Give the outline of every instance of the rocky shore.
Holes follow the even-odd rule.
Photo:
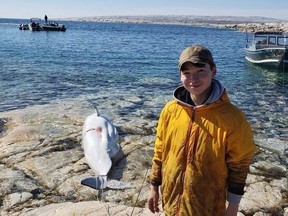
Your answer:
[[[265,17],[249,16],[250,17],[234,16],[195,16],[190,16],[104,16],[82,17],[72,17],[64,19],[65,20],[75,21],[90,22],[103,22],[126,23],[140,23],[159,24],[182,25],[200,26],[209,27],[223,28],[234,29],[240,31],[254,32],[257,31],[275,31],[288,32],[288,20],[282,20]]]
[[[50,104],[34,106],[0,113],[0,216],[32,216],[95,215],[99,216],[124,215],[159,215],[164,216],[163,212],[153,214],[148,211],[146,202],[149,185],[145,182],[151,163],[153,152],[155,133],[158,117],[150,110],[138,109],[131,115],[124,115],[119,108],[126,109],[132,108],[138,103],[153,107],[153,101],[146,101],[136,96],[126,95],[118,101],[103,100],[99,102],[99,111],[109,117],[118,129],[120,136],[120,144],[124,154],[124,158],[112,168],[109,178],[132,184],[132,189],[118,190],[107,189],[98,191],[80,184],[81,180],[94,175],[85,160],[83,150],[81,146],[82,139],[81,132],[85,117],[94,112],[88,100],[72,99],[65,101],[55,101]],[[288,216],[288,198],[287,167],[288,161],[287,136],[282,135],[280,140],[261,136],[257,136],[255,141],[258,147],[247,179],[246,192],[241,201],[238,216]],[[160,16],[148,16],[122,17],[98,17],[70,18],[64,19],[85,22],[119,22],[201,26],[251,32],[265,30],[288,32],[288,22],[268,18],[258,17]],[[285,134],[285,123],[282,127]],[[263,129],[259,126],[258,131]],[[287,111],[286,107],[283,112]]]
[[[103,104],[98,108],[105,111],[116,126],[120,133],[120,144],[125,155],[124,159],[113,166],[109,178],[116,179],[132,184],[135,188],[123,190],[109,190],[97,191],[80,184],[81,180],[94,174],[86,163],[81,145],[81,132],[84,120],[93,110],[88,102],[68,100],[51,104],[28,107],[24,109],[5,112],[0,113],[0,206],[0,216],[7,216],[23,215],[28,216],[51,215],[55,216],[72,215],[126,215],[153,215],[146,207],[147,194],[149,185],[145,182],[148,173],[153,152],[155,130],[158,117],[142,111],[133,116],[125,116],[117,114],[113,108],[114,104]],[[266,139],[256,140],[258,149],[250,169],[246,187],[246,192],[241,202],[238,216],[279,216],[288,215],[288,199],[286,166],[288,153],[285,149],[288,141],[279,141],[280,148],[276,150],[261,144],[272,142]],[[123,100],[118,106],[129,107],[141,100],[141,98],[135,97]],[[161,212],[155,215],[164,215]],[[109,111],[106,107],[112,107]]]

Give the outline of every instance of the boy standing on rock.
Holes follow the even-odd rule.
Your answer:
[[[236,216],[241,197],[244,193],[245,183],[255,148],[252,131],[243,112],[230,102],[226,90],[218,80],[214,78],[216,74],[216,67],[211,52],[206,48],[200,45],[194,45],[185,49],[180,56],[179,63],[180,78],[183,85],[174,91],[174,99],[166,104],[161,113],[158,124],[151,173],[148,180],[151,184],[148,200],[148,206],[151,212],[158,212],[159,192],[161,186],[162,204],[165,215],[208,216]],[[229,204],[226,209],[226,198]]]

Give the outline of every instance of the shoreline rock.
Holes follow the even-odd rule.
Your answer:
[[[62,19],[68,21],[94,22],[100,22],[123,23],[131,23],[154,24],[159,24],[182,25],[198,26],[219,28],[228,29],[233,29],[239,31],[255,32],[256,31],[275,31],[288,32],[288,21],[264,17],[250,16],[246,17],[242,16],[188,16],[163,16],[157,16],[102,16],[80,17],[73,17]]]
[[[288,32],[288,22],[286,23],[282,22],[280,23],[249,23],[231,24],[227,24],[221,25],[219,24],[214,27],[218,28],[222,28],[235,29],[235,30],[245,32],[245,31],[249,32],[264,31],[283,32]]]
[[[110,113],[111,119],[116,126],[120,133],[120,144],[126,157],[112,168],[109,178],[131,183],[136,188],[124,190],[109,190],[97,191],[80,184],[81,180],[94,174],[86,163],[81,145],[81,129],[87,113],[91,113],[91,105],[84,101],[77,101],[77,106],[73,100],[58,103],[34,106],[23,109],[0,113],[0,149],[1,153],[0,174],[0,215],[7,216],[23,215],[27,216],[38,215],[94,215],[97,210],[97,215],[131,215],[132,209],[135,208],[133,215],[152,215],[146,207],[146,201],[149,186],[145,181],[153,153],[154,138],[157,121],[157,116],[148,115],[147,117],[123,116]],[[249,215],[277,216],[288,215],[288,195],[287,186],[286,159],[288,154],[259,146],[258,150],[251,166],[251,170],[247,180],[246,192],[241,201],[238,216]],[[107,105],[103,104],[98,110],[104,110]],[[257,144],[261,143],[256,139]]]

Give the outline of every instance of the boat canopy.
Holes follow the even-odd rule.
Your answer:
[[[285,34],[281,32],[255,32],[254,35],[254,43],[255,45],[259,45],[264,46],[262,45],[277,46],[288,46],[288,35]]]
[[[254,35],[273,35],[271,34],[278,35],[283,35],[283,32],[277,31],[272,32],[266,31],[257,31],[259,32],[254,32]]]

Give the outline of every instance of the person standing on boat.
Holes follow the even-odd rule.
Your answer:
[[[169,101],[162,110],[158,124],[151,171],[147,181],[151,184],[148,197],[148,209],[154,213],[159,211],[158,203],[161,189],[162,204],[165,215],[206,216],[236,216],[241,198],[244,193],[245,183],[251,162],[256,148],[251,128],[243,112],[230,102],[226,89],[215,77],[216,73],[216,67],[211,52],[202,45],[194,45],[185,49],[180,56],[178,65],[181,79],[183,86],[178,87],[174,92],[174,100]],[[226,208],[226,199],[228,204]]]
[[[46,14],[44,18],[45,20],[46,25],[47,24],[48,18]]]

